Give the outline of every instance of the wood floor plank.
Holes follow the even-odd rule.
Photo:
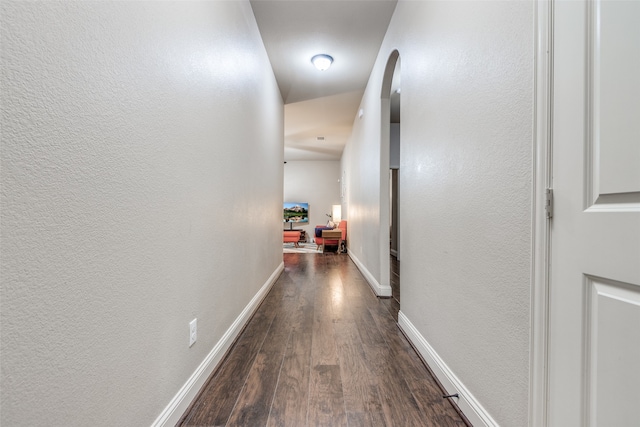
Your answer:
[[[419,406],[405,381],[401,366],[394,358],[392,353],[389,348],[365,346],[365,352],[367,364],[372,371],[377,385],[379,389],[383,412],[388,425],[408,426],[425,426],[429,425],[424,419]]]
[[[254,362],[227,423],[228,426],[261,426],[266,425],[278,380],[279,373],[283,362],[286,345],[290,335],[289,312],[282,311],[277,313],[261,348]]]
[[[361,309],[354,312],[355,321],[362,343],[369,346],[384,346],[388,345],[388,341],[384,336],[384,331],[379,328],[370,311],[366,306]]]
[[[310,378],[309,403],[307,421],[307,426],[347,426],[342,386],[342,381],[333,326],[333,320],[334,316],[332,307],[338,294],[342,291],[342,284],[339,278],[327,266],[333,262],[323,255],[322,260],[325,270],[321,275],[316,272],[316,277],[323,286],[316,287],[314,299],[314,320],[312,334],[311,363]]]
[[[292,332],[287,347],[283,364],[280,373],[277,387],[267,424],[271,427],[283,427],[287,426],[296,427],[306,425],[307,417],[310,374],[310,362],[312,333]]]
[[[385,427],[388,425],[385,421],[383,416],[376,412],[364,412],[358,413],[352,412],[348,412],[347,415],[348,423],[349,427],[359,426],[368,427]]]
[[[357,328],[354,322],[335,323],[337,346],[340,362],[345,408],[349,421],[349,425],[377,425],[382,426],[386,425],[378,391],[369,368],[366,363],[363,347]]]
[[[309,395],[309,407],[307,421],[307,426],[328,427],[339,427],[347,425],[342,388],[340,368],[337,364],[335,365],[316,365],[312,367],[311,374],[311,381]]]
[[[333,327],[333,315],[330,300],[331,297],[329,289],[323,289],[316,292],[314,300],[314,314],[312,348],[312,361],[314,365],[338,365]]]
[[[407,378],[406,381],[416,402],[424,415],[425,425],[431,425],[435,427],[463,427],[467,425],[459,416],[456,412],[451,411],[452,407],[447,400],[442,398],[442,394],[439,389],[424,381],[419,381],[413,378]]]

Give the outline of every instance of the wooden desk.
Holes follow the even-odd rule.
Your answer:
[[[340,229],[335,229],[333,230],[322,230],[322,234],[323,244],[322,252],[324,253],[325,249],[325,243],[327,239],[330,240],[337,240],[338,242],[338,248],[337,253],[340,253],[340,251],[342,240],[342,230]]]

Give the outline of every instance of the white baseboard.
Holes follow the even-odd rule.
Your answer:
[[[205,382],[220,362],[243,328],[278,278],[284,269],[284,263],[281,263],[228,329],[222,337],[182,387],[163,411],[153,423],[151,427],[173,427],[179,422],[181,417],[195,398]]]
[[[401,310],[398,315],[398,324],[417,350],[427,363],[440,382],[449,394],[459,393],[459,398],[454,398],[458,406],[474,427],[475,426],[498,427],[498,424],[485,409],[441,358],[405,315]]]
[[[353,253],[349,248],[347,252],[350,257],[363,275],[376,295],[382,297],[392,297],[392,290],[390,286],[384,286],[380,284],[364,265]]]

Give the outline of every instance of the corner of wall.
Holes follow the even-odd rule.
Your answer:
[[[388,285],[383,285],[378,282],[373,275],[359,259],[355,256],[351,250],[348,250],[348,254],[363,275],[370,286],[374,292],[378,297],[392,297],[392,288]]]

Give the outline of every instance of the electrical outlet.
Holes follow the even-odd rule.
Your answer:
[[[197,338],[197,318],[194,318],[189,324],[189,347],[190,347],[196,342]]]

